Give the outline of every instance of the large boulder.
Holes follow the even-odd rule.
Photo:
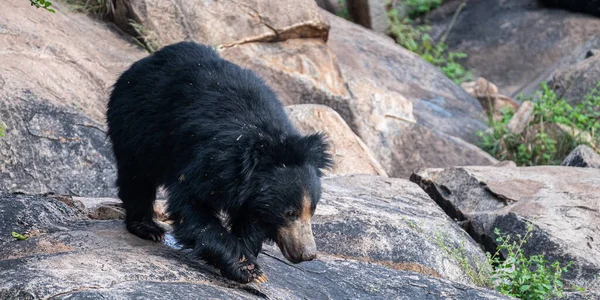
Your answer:
[[[350,128],[336,111],[324,105],[318,105],[305,104],[288,106],[285,109],[292,122],[298,129],[301,133],[310,134],[317,132],[325,133],[331,145],[331,151],[334,161],[334,166],[332,170],[327,172],[327,174],[369,174],[380,175],[386,177],[386,172],[371,151],[359,137],[354,134]]]
[[[145,56],[145,52],[115,30],[114,26],[97,21],[83,15],[65,13],[65,4],[54,3],[55,14],[33,8],[29,3],[18,0],[3,1],[0,13],[0,49],[0,120],[8,126],[6,136],[0,140],[0,191],[26,191],[36,193],[55,192],[67,194],[95,196],[114,195],[114,167],[104,131],[104,113],[108,91],[119,73],[134,61]],[[98,41],[102,41],[102,47],[98,46]]]
[[[468,56],[465,63],[466,67],[475,69],[475,76],[482,76],[498,85],[500,92],[514,98],[521,92],[527,95],[539,88],[539,83],[548,79],[557,67],[569,65],[583,58],[587,51],[600,45],[600,19],[587,15],[543,7],[538,0],[509,0],[505,1],[485,0],[469,0],[453,25],[446,41],[451,50],[465,52]],[[450,0],[430,16],[433,29],[432,36],[438,40],[449,30],[455,11],[464,0]]]
[[[600,55],[596,54],[574,64],[557,69],[553,74],[550,80],[550,87],[555,91],[557,95],[561,95],[569,104],[576,105],[587,100],[586,96],[595,89],[599,89],[598,84],[600,77]]]
[[[48,103],[56,106],[72,108],[81,111],[94,120],[103,121],[108,92],[119,74],[135,61],[144,57],[148,54],[133,42],[132,38],[119,34],[114,25],[95,20],[82,14],[73,14],[68,11],[68,6],[59,2],[53,3],[56,13],[52,14],[44,10],[34,8],[27,1],[13,0],[5,0],[0,15],[0,31],[2,35],[0,42],[0,92],[3,97],[10,98],[28,93],[34,94]],[[14,128],[10,123],[8,128]]]
[[[391,38],[374,33],[362,27],[330,14],[327,14],[331,26],[328,43],[329,48],[337,56],[342,72],[351,92],[358,94],[363,106],[371,105],[379,108],[384,105],[396,106],[386,118],[391,119],[405,119],[409,121],[414,118],[417,123],[463,139],[468,142],[476,141],[476,131],[486,129],[485,122],[486,118],[481,103],[449,79],[440,71],[414,54],[396,44]],[[377,123],[372,123],[372,127],[383,125]],[[408,100],[410,105],[403,104]]]
[[[9,126],[5,137],[0,139],[0,155],[2,159],[0,166],[0,191],[20,192],[31,191],[35,193],[57,192],[61,194],[99,196],[116,196],[115,184],[116,174],[111,149],[102,123],[92,119],[80,111],[53,105],[48,101],[28,92],[4,94],[0,90],[0,118]]]
[[[600,154],[596,153],[593,149],[588,146],[584,145],[580,145],[571,152],[563,161],[561,165],[565,166],[578,167],[583,167],[600,168]]]
[[[287,263],[276,247],[267,244],[258,260],[270,281],[262,285],[253,284],[242,285],[225,279],[213,268],[189,256],[188,251],[177,250],[169,234],[164,244],[154,243],[137,238],[126,231],[121,220],[91,220],[75,202],[59,197],[45,197],[0,193],[0,211],[5,217],[0,220],[0,299],[37,299],[41,298],[64,299],[116,298],[173,299],[219,298],[238,299],[320,299],[324,298],[343,299],[349,298],[394,299],[418,299],[445,298],[449,295],[461,299],[509,299],[494,292],[390,266],[367,262],[338,255],[320,254],[319,259],[296,266]],[[18,240],[10,237],[12,231],[28,235],[28,240]]]
[[[479,245],[475,243],[463,229],[445,214],[443,210],[417,185],[407,180],[387,178],[370,175],[352,175],[327,178],[323,182],[323,196],[313,219],[313,228],[318,250],[322,252],[380,264],[392,268],[412,271],[461,283],[487,286],[489,266],[485,262],[485,255]]]
[[[186,6],[185,19],[177,13],[165,13],[158,9],[141,9],[141,7],[163,7],[160,1],[129,1],[116,1],[116,11],[127,11],[129,17],[140,22],[142,26],[156,31],[159,44],[165,45],[183,39],[190,39],[214,46],[224,58],[256,72],[272,87],[285,105],[302,104],[325,104],[337,111],[350,127],[373,151],[389,175],[407,177],[411,174],[408,161],[397,161],[401,157],[412,156],[420,159],[410,165],[436,167],[455,165],[478,165],[495,163],[484,151],[469,147],[469,156],[458,157],[446,151],[421,150],[428,155],[412,155],[413,147],[405,143],[396,148],[391,147],[401,143],[393,140],[404,132],[420,132],[424,130],[444,142],[451,141],[454,136],[469,142],[476,141],[476,131],[486,129],[484,111],[479,103],[434,67],[397,45],[389,38],[322,11],[321,17],[314,17],[319,10],[313,0],[302,7],[287,1],[265,4],[257,0],[249,17],[245,14],[224,18],[243,8],[248,10],[247,4],[232,7],[230,2],[213,4],[206,1]],[[208,28],[226,28],[217,30],[220,34],[207,34]],[[230,32],[226,30],[240,27],[246,29]],[[453,146],[460,149],[464,143],[459,143]],[[294,28],[303,28],[300,35]],[[415,129],[413,123],[419,123],[419,128]],[[197,16],[189,21],[189,16]]]
[[[275,43],[251,43],[218,49],[221,56],[241,66],[252,70],[261,76],[278,95],[280,99],[285,105],[302,104],[321,104],[329,106],[338,111],[350,126],[354,126],[354,117],[349,99],[349,94],[342,76],[335,56],[321,39],[292,39]]]
[[[495,250],[495,241],[494,229],[498,228],[503,234],[525,234],[529,222],[533,225],[533,235],[524,248],[526,255],[545,254],[550,261],[557,260],[564,264],[572,260],[575,264],[565,275],[567,279],[581,286],[598,291],[600,287],[600,259],[597,254],[600,247],[600,195],[596,192],[600,187],[600,170],[591,168],[578,168],[555,166],[543,167],[478,167],[443,169],[428,169],[422,170],[413,175],[412,180],[419,183],[429,194],[452,217],[470,222],[469,230],[471,234],[491,251]]]
[[[390,38],[376,34],[348,21],[328,14],[331,27],[328,45],[337,58],[350,93],[354,98],[350,103],[353,117],[348,119],[354,123],[356,132],[374,152],[390,176],[408,178],[415,168],[428,166],[433,167],[464,165],[490,165],[497,162],[484,151],[468,143],[476,141],[476,132],[486,128],[483,108],[479,102],[460,87],[455,84],[437,69],[414,54],[397,45]]]
[[[181,0],[176,2],[160,0],[112,0],[114,7],[113,18],[115,23],[120,27],[135,36],[146,37],[150,36],[161,45],[168,45],[184,40],[191,40],[200,41],[211,45],[230,46],[252,42],[269,42],[300,38],[318,38],[326,41],[329,27],[320,14],[320,10],[314,0],[280,1],[276,3],[266,0],[231,1]],[[131,27],[131,20],[138,24]]]

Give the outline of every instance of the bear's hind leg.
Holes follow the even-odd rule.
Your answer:
[[[119,190],[119,197],[123,202],[126,213],[126,227],[129,232],[143,239],[150,240],[157,242],[164,238],[165,230],[158,225],[154,219],[154,209],[153,205],[156,198],[156,183],[153,181],[143,176],[138,176],[127,172],[119,171],[117,183]]]

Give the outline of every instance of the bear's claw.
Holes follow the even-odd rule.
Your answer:
[[[165,230],[159,226],[156,222],[152,221],[153,222],[139,222],[133,221],[135,222],[128,222],[127,227],[128,231],[137,236],[143,239],[152,241],[157,242],[164,240]]]
[[[258,284],[263,284],[268,282],[268,280],[267,276],[263,273],[262,273],[259,275],[255,278],[254,277],[254,281],[260,283]]]

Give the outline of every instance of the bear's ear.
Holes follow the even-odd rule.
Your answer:
[[[332,156],[329,152],[330,148],[330,144],[328,143],[324,134],[320,132],[314,134],[308,135],[301,138],[298,143],[299,149],[303,154],[305,158],[305,162],[314,166],[319,170],[320,177],[322,174],[321,170],[330,170],[334,164]]]
[[[309,164],[317,168],[319,176],[323,176],[322,171],[333,167],[333,160],[331,156],[328,152],[330,146],[323,133],[317,133],[306,136],[302,136],[284,137],[279,140],[267,139],[259,139],[242,153],[241,159],[242,163],[241,170],[241,174],[244,180],[248,180],[257,172],[263,172],[279,166]]]

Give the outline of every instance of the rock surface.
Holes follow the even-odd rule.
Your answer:
[[[600,155],[593,150],[593,149],[589,147],[584,145],[580,145],[569,154],[564,160],[561,164],[563,166],[591,168],[600,168]]]
[[[586,96],[594,89],[598,89],[598,81],[600,77],[600,55],[594,55],[577,63],[557,69],[554,73],[550,82],[550,87],[555,91],[557,95],[561,95],[570,105],[575,105],[586,100]]]
[[[484,166],[497,164],[498,161],[482,149],[459,138],[416,124],[412,124],[399,129],[397,135],[391,137],[387,144],[383,144],[394,150],[389,157],[394,167],[391,173],[387,173],[392,177],[407,178],[416,170],[423,167],[436,168],[448,166]],[[384,153],[387,149],[377,148],[373,148],[375,153]]]
[[[347,123],[353,116],[350,111],[349,95],[335,56],[323,41],[318,39],[292,39],[283,42],[271,43],[249,43],[232,47],[219,49],[221,56],[243,67],[251,69],[261,76],[278,95],[280,99],[285,105],[302,104],[322,104],[332,107],[342,115]]]
[[[321,8],[333,14],[337,14],[340,10],[341,9],[341,5],[339,1],[333,0],[316,0],[317,5]]]
[[[0,95],[0,118],[9,126],[5,137],[0,140],[0,155],[2,159],[0,166],[0,191],[43,193],[52,192],[71,195],[110,196],[117,194],[114,186],[116,175],[112,153],[103,128],[103,124],[91,119],[78,110],[58,107],[47,101],[27,92],[17,95]]]
[[[539,83],[548,79],[556,68],[569,65],[583,58],[588,50],[595,48],[600,44],[600,19],[591,16],[541,7],[538,0],[509,0],[505,1],[485,0],[481,1],[469,0],[457,19],[446,41],[450,49],[466,53],[468,57],[464,66],[475,69],[475,75],[484,77],[498,85],[499,91],[514,98],[521,92],[527,95],[539,88]],[[463,0],[451,0],[446,3],[436,12],[431,15],[431,23],[434,28],[432,35],[437,41],[447,31],[453,14]]]
[[[354,22],[379,33],[386,33],[389,26],[387,17],[386,0],[348,0],[347,4],[350,16]]]
[[[54,192],[75,195],[99,196],[114,195],[114,174],[111,155],[104,132],[103,117],[109,89],[119,73],[135,60],[143,57],[147,54],[118,33],[110,26],[83,15],[67,13],[64,4],[54,3],[56,15],[33,8],[29,3],[18,0],[6,0],[0,13],[0,107],[0,119],[8,126],[6,136],[0,140],[0,191],[26,191],[32,193]],[[97,47],[98,40],[106,43],[107,47]]]
[[[519,104],[513,99],[507,96],[500,94],[496,85],[482,77],[481,77],[476,80],[477,81],[465,82],[460,85],[470,94],[478,100],[486,111],[488,116],[493,116],[494,120],[501,120],[502,116],[502,111],[507,108],[515,111],[519,108]]]
[[[310,134],[318,132],[322,132],[326,134],[332,146],[331,152],[333,156],[335,165],[331,171],[327,171],[327,174],[337,174],[341,175],[350,174],[372,174],[387,177],[386,173],[380,163],[375,159],[374,155],[359,137],[354,134],[350,128],[336,111],[324,105],[317,105],[306,104],[287,106],[285,109],[292,122],[301,133]]]
[[[343,77],[353,98],[350,103],[350,115],[340,112],[342,116],[373,151],[390,176],[408,178],[415,167],[422,166],[488,165],[497,162],[486,153],[468,142],[475,142],[477,130],[485,130],[485,115],[479,102],[447,78],[435,68],[408,51],[400,47],[389,38],[375,34],[357,25],[327,13],[331,27],[328,44],[332,52],[337,56]],[[465,155],[459,155],[451,151],[433,146],[435,144],[448,146]]]
[[[323,196],[313,219],[313,228],[319,252],[377,263],[396,269],[412,271],[467,284],[483,284],[487,277],[484,254],[480,247],[453,221],[435,204],[419,186],[406,180],[386,178],[370,175],[352,175],[327,178],[323,182]],[[451,252],[460,249],[463,257],[455,257]],[[465,259],[468,266],[461,266],[457,259]]]
[[[391,38],[376,34],[362,27],[340,18],[327,14],[331,28],[327,44],[336,56],[341,66],[343,76],[347,80],[351,93],[361,94],[361,102],[370,103],[386,97],[392,98],[378,105],[400,103],[404,102],[403,98],[411,102],[412,106],[407,106],[402,110],[400,105],[386,118],[393,119],[410,119],[414,116],[417,123],[463,139],[468,142],[474,141],[478,130],[486,129],[485,115],[479,102],[460,87],[455,84],[440,71],[409,51],[397,45]],[[373,127],[380,125],[371,121]]]
[[[114,25],[95,20],[87,16],[69,12],[68,6],[59,2],[54,4],[56,13],[52,14],[40,9],[36,9],[27,2],[18,0],[5,0],[0,15],[0,93],[5,99],[2,103],[25,94],[33,94],[54,106],[77,109],[96,121],[103,121],[108,92],[120,72],[124,71],[133,62],[146,56],[146,52],[134,43],[131,38],[119,34]],[[98,47],[98,40],[109,46]],[[10,129],[15,127],[5,121]]]
[[[300,10],[300,5],[285,2],[270,3],[268,9],[264,2],[257,1],[254,14],[260,16],[260,20],[274,20],[268,24],[276,31],[307,25],[313,34],[279,34],[276,39],[265,38],[253,28],[232,32],[225,31],[217,33],[206,34],[206,20],[212,20],[211,27],[225,27],[227,31],[241,26],[259,27],[263,25],[246,22],[244,18],[214,18],[223,15],[228,16],[246,5],[237,5],[232,9],[228,1],[212,5],[207,9],[200,9],[206,2],[192,6],[191,13],[202,14],[203,18],[194,18],[200,25],[191,27],[189,37],[199,42],[215,45],[224,58],[256,72],[272,87],[285,105],[302,104],[323,104],[336,110],[355,133],[360,136],[369,148],[378,149],[375,154],[387,173],[392,176],[408,177],[412,171],[409,167],[415,166],[442,167],[450,165],[474,165],[495,163],[486,153],[454,138],[456,136],[469,142],[475,140],[477,130],[486,128],[484,115],[480,104],[436,69],[416,56],[401,48],[388,38],[324,12],[321,17],[313,17],[319,10],[314,2]],[[446,151],[417,149],[428,155],[414,155],[415,144],[424,145],[425,141],[414,143],[408,139],[393,140],[401,134],[426,131],[433,139],[452,144],[456,148],[468,147],[463,152],[469,152],[469,156],[460,157]],[[164,34],[157,34],[162,45],[176,41],[165,34],[179,31],[166,29],[181,26],[182,20],[175,14],[139,9],[141,16],[139,22],[149,28],[159,23],[166,23]],[[141,1],[133,1],[120,4],[126,10],[136,11],[137,6],[159,5],[161,1],[151,4]],[[421,159],[413,163],[397,159],[410,156]],[[420,127],[413,126],[415,118]],[[338,62],[338,57],[342,57],[345,62]],[[414,105],[418,105],[418,111],[413,111]],[[418,78],[410,74],[422,74]],[[330,23],[336,25],[330,30]]]
[[[55,299],[132,298],[156,299],[161,298],[194,299],[200,298],[257,299],[263,298],[276,299],[346,299],[445,299],[449,298],[468,299],[508,299],[497,293],[413,272],[405,271],[336,255],[320,254],[317,260],[297,265],[287,264],[277,248],[267,245],[258,259],[270,281],[263,285],[252,284],[242,285],[223,279],[216,270],[191,258],[185,250],[172,249],[173,244],[169,234],[165,245],[142,240],[126,232],[121,220],[91,220],[80,208],[68,205],[54,198],[0,193],[0,212],[7,217],[0,220],[0,299],[26,299],[49,298]],[[12,231],[29,234],[29,238],[23,242],[9,237]]]
[[[276,4],[267,0],[227,1],[206,1],[182,0],[175,2],[170,1],[123,0],[115,2],[115,12],[114,21],[118,26],[136,36],[135,30],[129,25],[129,21],[133,20],[142,26],[147,35],[153,35],[162,46],[185,40],[192,40],[212,45],[228,46],[253,42],[269,42],[300,38],[318,38],[326,41],[329,27],[322,17],[319,8],[314,0],[281,1]]]
[[[564,263],[573,260],[575,265],[564,275],[567,279],[587,289],[599,291],[600,287],[600,258],[596,255],[600,248],[600,197],[596,191],[600,188],[600,170],[589,168],[577,168],[554,166],[548,167],[505,168],[481,167],[423,170],[413,175],[412,180],[419,183],[451,217],[470,221],[469,232],[489,250],[495,249],[493,232],[496,227],[506,234],[524,234],[529,221],[533,224],[533,236],[524,249],[527,255],[544,253],[550,261],[558,260]]]
[[[521,134],[529,125],[533,121],[534,115],[534,109],[535,107],[533,102],[529,101],[524,101],[520,106],[515,112],[513,116],[509,122],[507,128],[511,133],[516,134]]]

